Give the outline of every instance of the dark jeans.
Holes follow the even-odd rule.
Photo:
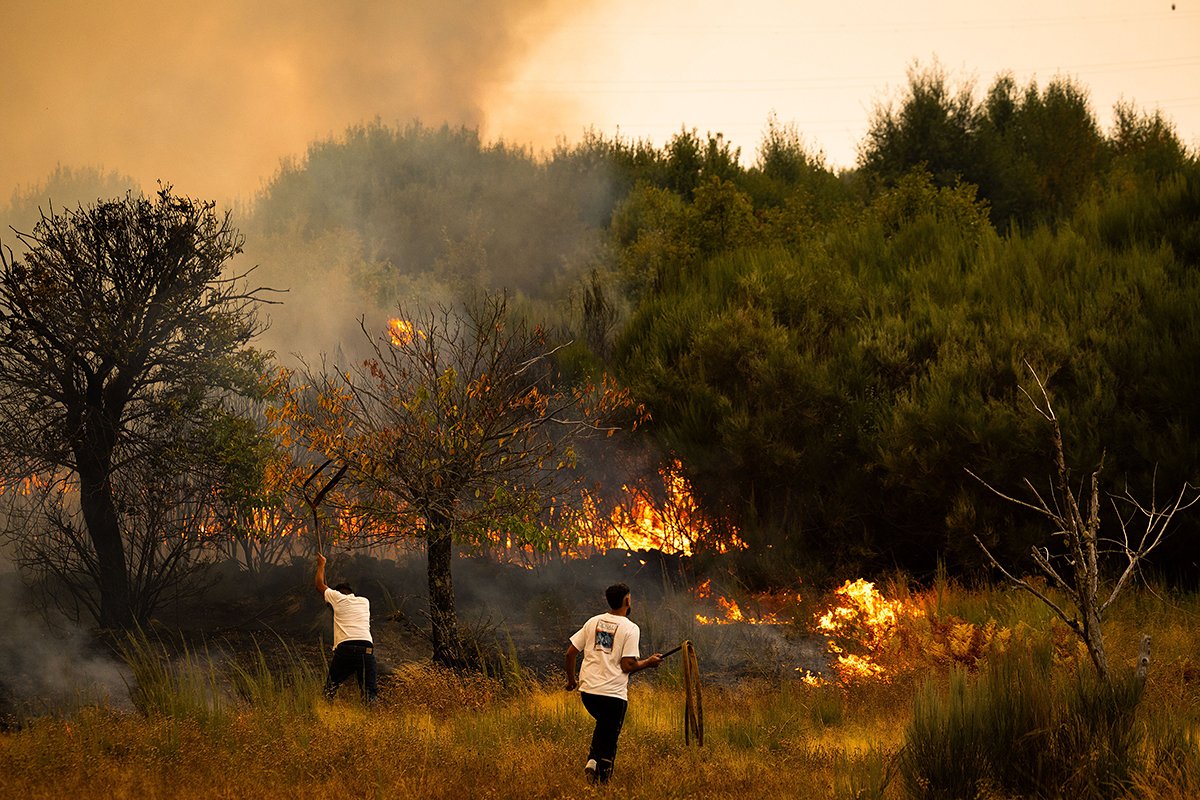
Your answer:
[[[364,640],[347,640],[338,645],[330,662],[328,676],[324,688],[325,698],[332,699],[335,695],[339,685],[353,674],[356,678],[364,700],[368,704],[374,703],[377,693],[377,665],[372,643]]]
[[[589,752],[589,759],[595,759],[597,763],[596,778],[597,782],[606,782],[612,774],[619,736],[628,705],[627,701],[616,697],[590,694],[581,692],[580,695],[585,708],[596,721]]]

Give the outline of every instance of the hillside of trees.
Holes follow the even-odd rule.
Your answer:
[[[522,312],[573,342],[556,354],[564,371],[580,379],[613,373],[651,415],[636,434],[680,461],[707,513],[735,528],[750,547],[741,556],[750,579],[767,582],[852,568],[930,576],[940,564],[958,575],[985,575],[976,535],[1004,560],[1016,564],[1045,533],[1038,518],[999,498],[966,472],[1019,496],[1026,480],[1044,486],[1053,472],[1050,431],[1026,398],[1035,373],[1045,379],[1062,422],[1069,464],[1082,482],[1101,463],[1101,482],[1112,490],[1164,497],[1200,480],[1200,160],[1162,115],[1119,104],[1109,124],[1098,119],[1083,87],[1063,79],[1025,86],[1002,74],[982,93],[955,86],[942,71],[913,69],[904,95],[876,111],[855,169],[836,173],[793,127],[770,121],[749,165],[732,141],[683,129],[662,147],[593,133],[542,156],[481,140],[474,131],[376,122],[311,146],[305,158],[283,165],[239,218],[259,282],[292,292],[272,315],[271,347],[315,358],[340,347],[360,324],[377,325],[397,303],[458,297],[474,288],[510,291]],[[1193,581],[1200,554],[1200,516],[1182,516],[1154,568]]]

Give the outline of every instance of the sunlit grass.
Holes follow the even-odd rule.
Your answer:
[[[563,797],[585,791],[582,770],[592,723],[575,695],[548,684],[519,695],[505,696],[475,680],[453,687],[453,676],[428,668],[425,702],[403,703],[394,697],[372,712],[343,698],[281,716],[277,703],[264,710],[248,706],[213,717],[125,714],[99,707],[85,709],[70,720],[39,719],[20,732],[0,737],[0,796],[63,797],[103,786],[108,797],[205,796],[282,797],[359,787],[365,797]],[[831,728],[812,710],[833,690],[796,685],[772,688],[765,683],[712,691],[706,697],[706,747],[684,747],[682,735],[682,692],[643,680],[634,689],[610,792],[629,797],[726,797],[766,791],[768,796],[831,797],[835,769],[878,745],[865,724],[840,722]],[[891,738],[884,746],[898,747],[896,726],[879,725]],[[47,770],[57,776],[52,786],[43,781]],[[471,696],[472,685],[487,698]]]
[[[704,686],[705,747],[683,745],[683,690],[674,664],[635,677],[612,785],[603,790],[587,786],[581,773],[592,725],[577,696],[562,690],[557,677],[462,676],[419,663],[402,664],[382,682],[379,705],[367,711],[350,688],[330,704],[319,697],[323,667],[268,639],[240,660],[207,649],[166,652],[159,642],[133,639],[127,653],[142,699],[133,713],[89,705],[63,717],[31,717],[20,729],[0,734],[0,797],[182,797],[295,798],[325,795],[400,798],[619,796],[633,798],[908,798],[896,768],[918,697],[934,703],[950,674],[926,670],[889,683],[805,685],[788,664],[733,680],[714,680]],[[1191,671],[1200,661],[1194,631],[1200,605],[1196,598],[1140,594],[1117,608],[1109,625],[1110,656],[1115,670],[1131,669],[1142,632],[1154,636],[1154,662],[1135,724],[1140,726],[1140,768],[1131,781],[1131,796],[1192,798],[1200,784],[1200,674]],[[1006,593],[983,594],[949,586],[938,601],[943,611],[982,624],[993,619],[1006,626],[1044,624],[1043,612]],[[703,674],[706,648],[758,646],[726,625],[724,631],[697,630]],[[960,671],[958,680],[971,684],[983,675]],[[1067,666],[1055,662],[1056,675],[1067,681]],[[931,604],[925,594],[910,598]]]

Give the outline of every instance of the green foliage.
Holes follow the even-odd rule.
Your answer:
[[[846,203],[832,220],[809,217],[803,232],[780,242],[774,220],[744,214],[746,195],[714,180],[702,186],[690,206],[663,190],[644,188],[614,219],[617,246],[629,274],[654,275],[637,290],[641,299],[613,351],[624,378],[647,403],[658,437],[681,456],[710,513],[730,519],[749,541],[787,559],[818,548],[830,558],[865,565],[897,560],[920,573],[932,571],[937,552],[946,554],[955,573],[978,562],[973,533],[1011,559],[1025,553],[1035,536],[1029,519],[1003,507],[963,472],[967,466],[994,485],[1017,486],[1048,471],[1049,438],[1022,394],[1026,359],[1049,378],[1077,464],[1090,466],[1106,451],[1106,465],[1137,491],[1148,492],[1156,465],[1161,486],[1194,479],[1200,452],[1187,433],[1197,424],[1195,375],[1175,367],[1193,360],[1200,334],[1189,308],[1199,301],[1196,272],[1149,232],[1167,231],[1192,203],[1188,178],[1179,174],[1137,193],[1104,192],[1081,204],[1068,224],[1001,236],[990,225],[987,204],[970,184],[939,185],[929,172],[917,171],[900,177],[860,210]],[[703,236],[706,224],[726,233]],[[1133,231],[1117,235],[1123,219]]]
[[[176,658],[161,639],[153,639],[140,629],[126,633],[126,639],[118,645],[118,652],[132,674],[130,696],[135,708],[145,716],[185,719],[208,725],[224,722],[228,711],[227,703],[222,693],[219,671],[208,653],[200,654],[185,646]]]
[[[757,239],[758,225],[750,198],[732,183],[713,174],[704,180],[694,191],[693,207],[697,216],[695,229],[689,237],[697,246],[701,255],[706,256],[752,244]]]
[[[1200,263],[1200,162],[1193,160],[1178,170],[1160,179],[1142,172],[1117,171],[1110,178],[1109,184],[1079,213],[1094,226],[1105,245],[1119,249],[1138,247],[1148,249],[1164,246],[1170,247],[1180,265],[1194,267]]]
[[[782,125],[772,113],[768,121],[768,126],[757,152],[756,170],[763,178],[779,188],[781,194],[816,179],[821,175],[828,175],[823,153],[811,153],[794,125]]]
[[[646,184],[639,184],[621,203],[614,212],[610,232],[618,252],[617,265],[626,293],[635,301],[652,291],[661,288],[667,276],[689,268],[697,258],[696,246],[686,234],[696,213],[685,202],[672,192]]]
[[[1031,211],[1023,218],[1056,216],[1073,209],[1086,194],[1100,171],[1105,156],[1104,143],[1084,89],[1066,79],[1055,79],[1041,93],[1033,83],[1026,90],[1021,104],[1002,137],[1006,150],[1015,152],[1015,156],[1029,158],[1035,177]]]
[[[938,186],[950,186],[961,181],[977,184],[981,196],[990,204],[993,223],[1003,227],[1049,221],[1070,213],[1086,197],[1108,166],[1110,146],[1101,133],[1083,88],[1067,79],[1054,79],[1042,90],[1034,82],[1021,89],[1009,73],[998,76],[981,102],[976,101],[970,83],[953,89],[944,71],[937,65],[924,70],[915,66],[910,70],[907,92],[896,108],[888,104],[877,108],[860,152],[860,167],[867,176],[888,185],[918,167],[929,171]],[[1166,168],[1171,159],[1170,136],[1164,125],[1138,119],[1127,111],[1118,111],[1117,150],[1141,154]]]
[[[204,443],[206,459],[219,479],[217,490],[223,498],[222,505],[243,514],[248,514],[253,508],[279,504],[283,487],[272,483],[269,474],[272,465],[285,457],[278,449],[278,443],[261,422],[246,414],[233,413],[230,409],[221,409],[211,420]]]
[[[897,109],[887,104],[876,108],[860,153],[860,167],[867,173],[884,181],[894,180],[922,164],[932,173],[939,185],[951,185],[969,173],[977,155],[974,134],[978,124],[978,112],[969,86],[952,89],[945,73],[937,64],[924,72],[914,65],[908,72],[908,93]]]
[[[765,518],[785,518],[803,508],[826,488],[823,477],[801,489],[789,477],[798,474],[837,478],[836,464],[852,459],[854,428],[846,399],[833,388],[842,376],[848,343],[844,337],[856,303],[845,280],[817,265],[809,265],[781,250],[741,250],[705,261],[693,276],[641,307],[619,344],[617,357],[625,366],[624,378],[649,404],[664,440],[685,459],[697,480],[708,486],[719,509],[744,505],[748,491],[755,514]]]
[[[686,201],[691,201],[702,182],[714,179],[718,181],[736,179],[743,172],[738,162],[740,151],[724,139],[722,134],[709,134],[703,142],[694,129],[690,131],[685,129],[671,138],[664,148],[665,159],[664,163],[663,186],[682,197]]]
[[[1107,687],[1085,672],[1064,680],[1054,675],[1049,647],[1028,651],[1016,649],[990,661],[983,675],[973,678],[961,671],[952,672],[944,689],[931,679],[915,698],[913,717],[906,734],[899,768],[909,795],[915,798],[975,798],[998,792],[1003,796],[1105,798],[1120,797],[1142,766],[1141,733],[1134,716],[1143,691],[1132,675]]]
[[[1115,124],[1111,137],[1111,148],[1116,161],[1134,173],[1160,178],[1182,171],[1189,164],[1188,154],[1173,124],[1157,110],[1152,113],[1139,112],[1132,103],[1123,101],[1117,103],[1114,109]]]

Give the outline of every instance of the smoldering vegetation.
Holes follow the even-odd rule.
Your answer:
[[[453,302],[477,290],[508,291],[536,308],[539,318],[562,321],[587,271],[601,267],[602,237],[618,194],[612,168],[583,147],[563,147],[547,158],[502,142],[484,143],[475,129],[449,126],[427,127],[418,122],[396,127],[377,120],[310,144],[302,157],[285,160],[250,203],[233,208],[233,220],[245,238],[244,253],[229,266],[232,273],[250,272],[250,283],[275,289],[261,313],[270,327],[257,344],[291,365],[293,355],[314,362],[326,356],[336,361],[354,360],[363,348],[363,329],[376,336],[401,309]],[[0,241],[19,254],[24,249],[15,232],[31,233],[42,214],[121,196],[137,187],[134,178],[96,167],[59,167],[41,183],[19,188],[0,209]]]
[[[697,596],[698,579],[692,558],[646,550],[613,550],[606,554],[575,558],[554,558],[533,566],[499,562],[491,556],[462,556],[453,563],[457,612],[466,647],[480,671],[496,670],[501,659],[517,664],[543,679],[559,675],[567,640],[589,616],[605,611],[604,588],[620,581],[630,586],[636,603],[632,617],[642,630],[641,653],[665,652],[688,638],[700,651],[707,677],[728,682],[747,677],[781,677],[805,670],[820,672],[827,666],[824,639],[812,632],[811,605],[793,608],[774,625],[729,621],[712,598]],[[312,560],[298,557],[250,576],[230,561],[215,565],[210,586],[200,601],[163,610],[161,622],[196,641],[208,637],[215,641],[257,636],[269,648],[275,635],[306,648],[329,649],[332,616],[312,585]],[[349,582],[358,594],[371,600],[372,627],[384,673],[404,662],[430,658],[429,621],[424,555],[420,550],[390,558],[344,550],[331,555],[326,580]],[[713,592],[735,594],[736,587],[708,580]],[[721,620],[702,624],[697,615]]]
[[[73,710],[88,704],[106,704],[120,709],[128,705],[128,671],[90,631],[37,607],[15,573],[0,571],[0,618],[5,619],[5,646],[0,649],[0,726],[8,726],[25,717]]]
[[[212,563],[203,593],[165,602],[148,627],[131,635],[97,633],[61,618],[49,623],[29,590],[11,573],[2,576],[1,610],[10,621],[11,645],[0,654],[0,714],[10,727],[29,717],[69,712],[89,703],[129,709],[138,686],[129,664],[161,659],[162,669],[186,672],[220,671],[259,660],[287,673],[300,664],[322,675],[331,643],[331,613],[314,587],[312,560],[296,556],[247,574],[234,560]],[[587,618],[605,610],[604,587],[627,582],[636,597],[633,618],[642,629],[641,655],[669,650],[687,639],[698,649],[706,683],[732,685],[749,678],[787,679],[828,670],[825,640],[813,632],[810,620],[797,615],[767,625],[727,620],[700,623],[697,616],[720,617],[723,611],[710,599],[697,596],[693,559],[655,551],[616,551],[586,558],[554,559],[535,566],[499,563],[492,557],[459,557],[454,564],[458,613],[465,644],[479,674],[499,678],[517,668],[529,680],[554,682],[560,678],[567,639]],[[419,551],[387,557],[342,551],[330,557],[328,580],[346,581],[371,602],[372,623],[383,686],[406,665],[428,661],[431,651],[424,557]],[[210,690],[227,693],[236,689],[220,678]]]
[[[506,290],[535,303],[553,305],[569,295],[587,269],[595,267],[601,234],[615,196],[607,169],[564,156],[547,162],[503,143],[483,144],[475,131],[459,128],[391,127],[378,123],[351,128],[342,136],[313,144],[302,160],[284,164],[259,195],[246,222],[247,248],[238,266],[256,265],[255,280],[284,292],[267,312],[272,324],[261,344],[282,355],[302,353],[311,358],[359,347],[362,340],[360,322],[374,335],[399,308],[450,302],[474,290]]]

